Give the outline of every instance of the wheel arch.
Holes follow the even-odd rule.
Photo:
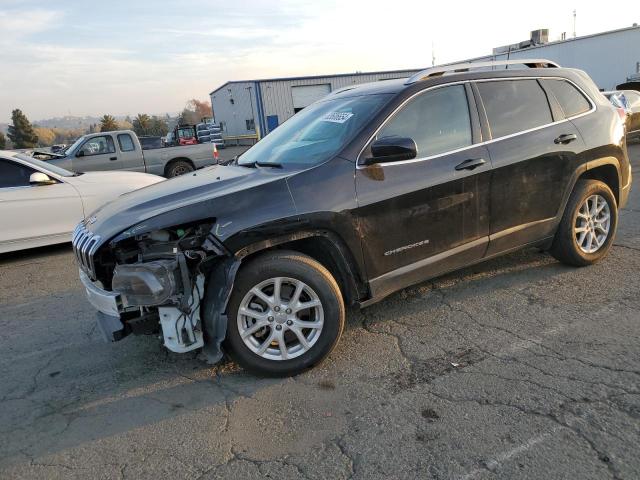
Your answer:
[[[620,195],[621,179],[619,162],[614,157],[607,157],[588,162],[586,166],[586,171],[583,172],[578,179],[591,179],[601,181],[609,186],[613,193],[617,203],[619,206],[620,200]]]
[[[367,287],[363,276],[346,244],[336,233],[325,230],[314,230],[293,233],[257,242],[249,245],[236,252],[235,256],[245,265],[257,256],[276,250],[291,250],[305,254],[322,264],[334,276],[340,288],[346,304],[353,304],[367,295]]]
[[[556,226],[559,222],[563,215],[572,192],[573,192],[579,180],[586,179],[593,179],[602,181],[609,186],[614,194],[615,199],[619,204],[621,194],[620,161],[614,157],[601,157],[581,164],[574,172],[563,196],[562,202],[556,216]]]
[[[189,164],[195,171],[195,165],[192,160],[187,157],[175,157],[170,160],[165,164],[164,171],[165,178],[168,174],[169,170],[171,166],[172,165],[179,161],[183,161]]]

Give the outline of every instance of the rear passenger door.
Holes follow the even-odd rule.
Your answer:
[[[543,239],[553,234],[567,188],[581,161],[579,155],[584,149],[584,143],[576,127],[566,119],[555,97],[536,79],[478,80],[474,86],[476,94],[480,99],[481,115],[485,136],[489,139],[488,146],[493,168],[491,183],[491,208],[490,243],[487,252],[488,256]]]
[[[119,152],[119,158],[121,162],[121,168],[125,170],[144,172],[145,168],[142,151],[136,144],[129,133],[122,133],[117,135],[117,140]]]

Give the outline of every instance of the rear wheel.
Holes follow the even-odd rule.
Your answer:
[[[336,345],[344,327],[345,309],[339,288],[335,280],[323,266],[308,256],[293,252],[284,251],[267,254],[255,260],[239,271],[228,308],[228,325],[225,346],[231,357],[246,369],[263,375],[276,376],[294,375],[314,366],[323,360]]]
[[[188,162],[183,160],[177,160],[169,164],[167,168],[166,177],[170,178],[182,175],[194,171],[194,167]]]
[[[553,256],[564,263],[576,266],[584,266],[592,264],[606,256],[613,242],[617,225],[618,214],[616,200],[610,188],[603,182],[596,180],[580,180],[571,195],[552,245],[551,252]]]

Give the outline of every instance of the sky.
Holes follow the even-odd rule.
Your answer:
[[[438,64],[489,54],[493,47],[528,39],[530,30],[549,27],[551,40],[573,32],[573,9],[577,10],[576,29],[578,36],[640,24],[640,1],[616,1],[615,14],[598,1],[537,0],[532,2],[459,0],[438,2],[399,0],[204,0],[191,2],[154,0],[58,0],[54,1],[0,0],[0,122],[8,122],[12,108],[21,108],[31,120],[70,115],[118,115],[180,111],[191,97],[207,101],[209,92],[229,80],[417,68],[431,66],[433,49]]]

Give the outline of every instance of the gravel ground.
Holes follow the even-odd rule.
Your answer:
[[[349,311],[348,327],[335,351],[321,367],[292,379],[268,380],[251,377],[230,363],[210,368],[189,355],[168,354],[153,337],[130,337],[116,344],[103,344],[94,325],[94,313],[81,290],[69,245],[0,256],[0,434],[0,477],[5,478],[297,478],[324,479],[415,478],[502,479],[522,478],[631,479],[640,477],[640,299],[638,295],[640,284],[640,146],[633,146],[635,186],[628,206],[622,211],[618,236],[608,258],[596,266],[580,269],[566,267],[534,249],[520,252],[405,290],[368,309]]]

